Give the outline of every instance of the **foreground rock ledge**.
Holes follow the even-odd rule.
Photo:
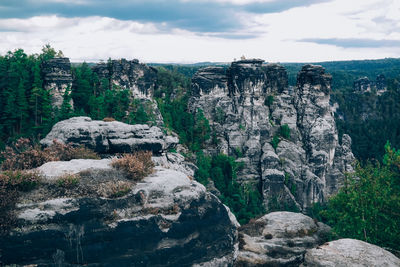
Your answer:
[[[373,266],[380,267],[384,266],[389,267],[396,267],[400,266],[400,259],[396,257],[391,253],[379,247],[359,240],[349,239],[342,239],[330,242],[306,252],[304,263],[300,266],[304,267],[308,266],[319,267],[335,267],[337,266],[350,267]]]
[[[42,185],[37,189],[22,196],[17,207],[18,222],[8,235],[0,238],[0,261],[4,264],[37,264],[41,266],[79,266],[84,265],[97,266],[184,266],[199,264],[206,266],[224,266],[233,264],[235,252],[237,222],[226,207],[213,195],[207,192],[202,185],[189,179],[187,175],[173,170],[157,167],[154,173],[132,187],[130,192],[125,196],[113,199],[99,196],[95,191],[107,182],[115,182],[123,180],[116,170],[108,169],[85,171],[78,186],[79,198],[75,193],[61,190],[51,179],[47,179],[47,184]]]
[[[239,228],[239,254],[235,266],[298,266],[302,263],[304,254],[307,249],[313,248],[325,242],[330,232],[330,227],[322,223],[316,222],[311,218],[300,213],[286,212],[272,212]]]

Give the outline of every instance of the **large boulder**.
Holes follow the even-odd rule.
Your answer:
[[[54,172],[49,168],[42,167],[43,174],[47,179],[37,189],[23,194],[17,204],[16,212],[17,222],[6,236],[0,236],[0,260],[2,264],[10,265],[67,266],[87,265],[92,266],[187,266],[195,264],[202,266],[227,266],[233,263],[236,251],[237,229],[238,223],[227,208],[213,195],[207,192],[202,185],[192,180],[186,175],[180,172],[158,166],[152,174],[135,185],[117,170],[108,167],[108,163],[99,160],[99,164],[104,163],[104,168],[81,169],[79,184],[72,188],[63,188],[54,178]],[[129,188],[128,192],[110,197],[110,190],[121,183]],[[77,170],[72,165],[89,166],[86,161],[78,160],[69,165],[72,173]],[[68,171],[68,164],[59,162],[63,170]]]
[[[122,153],[131,152],[139,150],[147,150],[151,151],[155,154],[159,154],[177,145],[179,141],[178,138],[165,135],[161,129],[155,126],[151,127],[139,124],[131,125],[116,121],[109,122],[94,120],[88,117],[74,117],[55,124],[49,134],[39,142],[44,146],[48,146],[52,145],[54,140],[64,143],[69,143],[76,146],[83,145],[99,153]]]
[[[380,267],[384,266],[389,267],[396,267],[400,266],[400,259],[395,256],[391,253],[379,247],[359,240],[351,239],[339,239],[341,240],[332,241],[306,252],[304,263],[300,266],[325,267],[337,267],[335,266],[350,267],[372,266]]]
[[[272,212],[239,228],[239,252],[235,266],[297,266],[302,263],[304,255],[308,249],[312,248],[324,243],[330,232],[330,228],[326,225],[315,221],[309,217],[300,213],[286,212]]]

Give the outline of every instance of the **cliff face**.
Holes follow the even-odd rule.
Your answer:
[[[71,89],[73,80],[71,70],[71,66],[69,58],[54,58],[43,62],[42,71],[44,75],[44,89],[51,93],[52,102],[52,106],[55,107],[60,108],[63,102],[63,97],[67,89]],[[71,103],[72,106],[72,100]]]
[[[344,172],[352,170],[351,164],[354,159],[350,149],[351,139],[345,134],[342,146],[338,142],[338,136],[332,110],[329,104],[331,75],[326,74],[322,67],[309,65],[304,66],[298,75],[296,88],[289,88],[286,70],[277,64],[265,64],[260,60],[235,61],[227,70],[215,67],[199,70],[193,78],[193,92],[189,104],[190,111],[194,113],[201,109],[215,132],[218,142],[207,143],[206,151],[211,154],[222,152],[237,157],[237,161],[243,162],[245,167],[238,175],[239,182],[261,187],[266,205],[270,207],[283,202],[301,209],[309,207],[315,202],[325,200],[327,196],[337,191],[344,177]],[[284,133],[288,126],[290,130],[290,136]]]
[[[105,79],[109,80],[110,84],[116,86],[126,89],[130,89],[134,98],[146,98],[151,100],[154,92],[154,88],[156,83],[157,73],[156,69],[140,63],[136,60],[129,61],[125,59],[121,59],[119,60],[113,60],[107,63],[99,63],[93,67],[93,71],[98,75],[100,80]]]
[[[155,101],[153,99],[154,91],[157,80],[157,70],[153,68],[141,63],[136,59],[129,61],[125,59],[121,59],[119,60],[112,60],[106,63],[100,63],[95,65],[92,69],[98,76],[100,81],[104,79],[109,83],[110,88],[116,88],[129,89],[133,98],[139,101],[144,105],[149,106],[149,110],[153,113],[151,114],[154,119],[157,126],[163,126],[163,119]]]

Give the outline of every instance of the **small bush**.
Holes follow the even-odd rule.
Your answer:
[[[281,125],[280,130],[280,134],[282,137],[287,139],[290,138],[290,131],[291,131],[288,125],[289,124],[283,124],[285,125]]]
[[[101,184],[101,185],[98,191],[98,192],[101,196],[109,198],[117,198],[122,197],[128,194],[131,190],[132,184],[131,182],[123,181],[119,181],[113,182],[115,181],[111,181]]]
[[[264,103],[266,106],[271,107],[274,101],[274,97],[273,95],[269,95],[265,100]]]
[[[17,189],[21,191],[28,191],[34,189],[40,182],[42,178],[38,172],[15,170],[16,171],[4,171],[4,172],[0,174],[1,183],[9,187],[11,187]]]
[[[6,146],[5,150],[0,153],[0,157],[3,161],[1,167],[2,170],[24,170],[38,167],[49,161],[60,161],[58,160],[66,161],[79,158],[86,159],[100,159],[97,153],[84,147],[74,147],[58,142],[54,140],[52,145],[42,150],[39,144],[33,144],[28,138],[20,138],[15,143],[10,146]]]
[[[41,177],[38,173],[34,172],[18,171],[6,171],[0,173],[0,235],[6,234],[8,231],[14,224],[16,220],[14,210],[20,194],[20,191],[28,191],[36,187],[40,183]]]
[[[95,152],[83,146],[75,147],[74,147],[70,144],[64,144],[55,140],[53,140],[53,144],[50,146],[44,149],[44,151],[48,159],[51,159],[48,161],[68,161],[74,159],[100,159],[99,155]]]
[[[41,150],[39,145],[33,145],[29,139],[25,138],[19,138],[15,143],[10,146],[6,146],[4,151],[0,152],[0,156],[3,160],[1,167],[2,170],[21,170],[34,168],[39,166],[43,164],[49,160],[46,154]]]
[[[115,121],[115,119],[111,117],[107,117],[103,118],[103,121],[106,122],[110,122]]]
[[[280,141],[279,137],[276,135],[275,135],[272,140],[271,143],[271,144],[274,149],[275,150],[276,150]]]
[[[57,179],[57,184],[59,187],[68,188],[72,188],[78,185],[79,183],[80,178],[79,175],[73,174],[66,174]]]
[[[138,181],[142,179],[153,172],[154,164],[151,158],[153,152],[147,151],[142,151],[131,154],[126,154],[121,158],[114,159],[111,165],[117,169],[122,170],[126,174],[129,179],[133,180]]]

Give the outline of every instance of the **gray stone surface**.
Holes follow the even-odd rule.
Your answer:
[[[313,249],[306,251],[304,263],[300,266],[317,267],[337,267],[335,266],[350,267],[372,266],[381,267],[396,267],[400,266],[400,259],[395,256],[391,253],[379,247],[359,240],[351,239],[339,239],[341,240],[332,241]]]
[[[135,99],[141,102],[142,105],[148,106],[156,126],[163,126],[163,119],[156,102],[153,98],[157,80],[157,70],[154,68],[140,62],[136,59],[132,60],[121,59],[117,60],[112,60],[106,63],[97,63],[92,69],[98,76],[100,80],[107,80],[110,87],[127,89],[131,92],[131,96]],[[148,122],[149,124],[153,124],[153,120]]]
[[[265,205],[269,207],[275,203],[301,209],[309,208],[314,202],[325,201],[331,194],[336,192],[343,182],[344,172],[351,172],[354,158],[350,148],[351,140],[346,134],[343,145],[339,144],[332,108],[329,103],[330,97],[330,77],[321,66],[305,65],[299,73],[296,88],[289,87],[286,70],[282,66],[275,64],[263,64],[262,60],[235,61],[227,70],[216,67],[201,69],[192,78],[192,95],[189,101],[189,109],[194,113],[201,109],[216,133],[217,145],[210,141],[206,146],[206,152],[210,154],[223,153],[237,157],[237,160],[245,163],[245,167],[238,174],[238,182],[250,184],[256,188],[261,182]],[[280,142],[275,150],[271,144],[273,137],[279,135],[281,125],[288,125],[290,132],[290,138],[280,137]]]
[[[79,185],[75,188],[66,190],[53,183],[45,183],[33,191],[24,194],[17,204],[16,214],[18,219],[17,223],[7,235],[0,237],[1,263],[8,265],[69,266],[187,266],[195,264],[202,266],[231,266],[237,253],[237,221],[227,208],[213,195],[207,192],[204,187],[181,172],[157,166],[155,172],[135,185],[111,170],[95,169],[81,174]],[[100,190],[119,182],[131,185],[129,194],[116,198],[103,197]]]
[[[234,266],[297,266],[302,263],[304,254],[306,250],[317,246],[325,242],[327,237],[330,232],[330,228],[322,223],[317,223],[311,218],[300,213],[284,212],[272,212],[239,228],[239,253]]]
[[[163,133],[161,129],[155,126],[151,127],[147,125],[130,125],[116,121],[108,122],[92,120],[88,117],[74,117],[67,120],[62,121],[55,124],[50,132],[45,138],[40,141],[41,145],[49,146],[56,140],[63,143],[70,143],[73,145],[83,145],[100,153],[119,153],[130,152],[138,150],[149,150],[156,154],[159,154],[167,150],[176,146],[179,141],[177,137],[167,136]]]
[[[71,66],[69,58],[63,58],[57,57],[43,62],[42,70],[44,77],[44,89],[50,92],[53,107],[60,108],[63,102],[63,97],[67,89],[72,89],[72,83],[73,79],[72,77]],[[70,105],[73,105],[72,99],[71,101]]]

